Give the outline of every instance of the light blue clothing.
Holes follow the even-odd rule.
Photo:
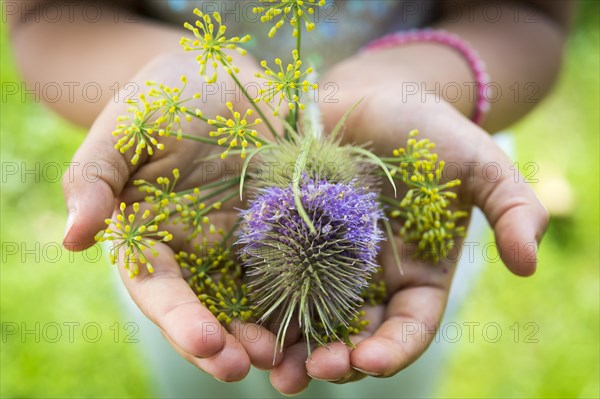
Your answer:
[[[361,47],[370,41],[390,32],[420,27],[431,21],[435,16],[435,0],[407,1],[397,0],[339,1],[329,1],[322,7],[317,7],[315,13],[311,18],[317,26],[311,33],[302,35],[302,48],[303,58],[321,73],[334,64],[352,55]],[[261,5],[257,0],[197,1],[170,0],[150,1],[145,2],[145,12],[151,16],[180,25],[186,22],[193,23],[197,18],[192,12],[195,7],[206,13],[220,12],[227,27],[227,35],[236,36],[252,35],[253,39],[243,46],[256,58],[269,60],[276,56],[283,60],[290,59],[295,43],[291,28],[287,23],[273,39],[266,37],[273,23],[260,23],[259,15],[252,13],[254,7]]]

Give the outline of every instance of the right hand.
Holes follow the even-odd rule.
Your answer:
[[[106,227],[104,220],[112,216],[122,201],[129,205],[135,202],[142,203],[145,194],[131,183],[138,178],[153,182],[160,176],[171,177],[173,168],[178,168],[181,176],[176,191],[192,188],[223,177],[221,172],[232,174],[240,166],[231,164],[240,161],[239,156],[230,155],[226,161],[210,161],[213,169],[204,168],[199,159],[224,149],[184,139],[178,142],[175,137],[159,138],[165,145],[164,151],[156,150],[153,156],[140,159],[136,166],[130,163],[131,153],[122,154],[113,147],[119,138],[112,135],[118,116],[126,115],[128,106],[122,97],[118,102],[109,103],[94,122],[87,137],[74,155],[71,171],[63,178],[63,188],[69,214],[64,243],[67,249],[77,251],[85,249],[94,244],[94,235]],[[236,381],[245,377],[251,364],[262,369],[270,369],[282,359],[280,355],[273,361],[275,338],[268,330],[255,324],[239,325],[227,331],[200,302],[183,277],[181,270],[173,255],[181,250],[191,252],[191,245],[185,241],[186,233],[169,228],[175,237],[168,243],[157,243],[155,248],[160,255],[152,260],[155,271],[151,274],[142,266],[139,275],[131,280],[122,264],[118,266],[121,277],[132,298],[147,317],[159,327],[165,337],[180,355],[201,369],[222,381]],[[148,80],[159,82],[171,87],[181,87],[180,77],[185,74],[189,81],[184,97],[198,91],[203,78],[198,75],[199,66],[188,53],[163,55],[155,59],[139,71],[131,81],[142,88]],[[230,112],[225,107],[224,93],[206,102],[190,105],[189,109],[200,108],[207,117],[211,118],[218,114],[226,115]],[[210,213],[217,226],[225,228],[236,220],[236,211],[224,207],[222,211]],[[202,121],[184,122],[182,124],[185,133],[208,137],[209,127]],[[241,70],[239,78],[243,82],[251,78],[258,67],[252,62],[240,57],[235,61]],[[233,83],[226,73],[220,72],[219,87],[233,88]],[[238,109],[243,113],[248,107],[247,103],[240,103]],[[238,90],[236,96],[243,99]]]

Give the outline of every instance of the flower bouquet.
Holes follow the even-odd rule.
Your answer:
[[[114,219],[106,220],[107,228],[96,236],[98,241],[113,241],[112,260],[119,256],[133,279],[144,267],[151,274],[155,242],[172,240],[171,226],[183,226],[196,250],[175,255],[198,299],[226,326],[234,319],[261,323],[268,322],[276,326],[277,348],[282,349],[289,325],[296,322],[309,347],[337,340],[352,345],[349,338],[367,325],[361,305],[382,303],[386,298],[385,285],[380,277],[377,256],[382,240],[389,239],[399,268],[402,262],[394,243],[394,235],[417,245],[419,256],[437,261],[447,255],[456,237],[464,234],[464,228],[456,222],[467,214],[451,210],[452,190],[460,181],[441,182],[444,165],[432,151],[435,145],[412,131],[406,143],[384,158],[369,152],[364,143],[346,144],[342,143],[344,122],[360,101],[350,108],[332,131],[323,132],[316,105],[303,102],[303,95],[318,89],[312,68],[304,66],[301,54],[302,33],[315,29],[311,18],[316,8],[325,5],[325,0],[270,0],[253,9],[263,23],[273,24],[268,36],[272,37],[289,24],[296,41],[289,64],[276,57],[273,63],[261,61],[262,72],[255,75],[262,84],[256,96],[250,96],[242,85],[231,52],[247,53],[242,47],[251,37],[226,37],[227,29],[217,11],[209,15],[195,9],[196,21],[184,25],[194,36],[180,40],[185,51],[196,52],[201,74],[207,83],[215,83],[219,69],[228,74],[251,106],[242,114],[227,102],[228,115],[205,115],[202,110],[185,106],[201,93],[185,94],[189,81],[184,75],[181,87],[168,87],[157,82],[147,82],[149,91],[130,103],[129,114],[119,118],[114,135],[119,137],[115,147],[133,163],[164,149],[163,138],[174,136],[179,140],[192,140],[222,148],[220,158],[239,157],[243,163],[237,175],[178,192],[178,169],[154,181],[137,180],[133,183],[146,193],[145,203],[134,203],[131,210],[123,203]],[[225,229],[212,223],[211,213],[237,197],[246,200],[233,227]],[[206,138],[184,129],[194,119],[207,123],[212,130]],[[260,168],[249,168],[269,162],[270,173],[260,173]],[[284,128],[274,129],[272,120]],[[267,134],[258,134],[262,126]]]

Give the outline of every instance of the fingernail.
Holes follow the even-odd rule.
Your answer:
[[[294,397],[300,394],[301,392],[289,394],[280,392],[283,396],[288,397]]]
[[[76,218],[76,214],[75,210],[71,209],[68,211],[68,215],[65,229],[64,233],[64,237],[63,241],[67,237],[74,223]]]
[[[332,379],[326,379],[318,378],[313,376],[309,373],[307,373],[309,377],[310,377],[315,380],[326,382],[335,382],[340,381],[344,378]]]
[[[357,371],[369,376],[377,377],[383,375],[380,373],[376,373],[360,369],[361,368],[355,367],[353,365],[353,369],[354,369]]]

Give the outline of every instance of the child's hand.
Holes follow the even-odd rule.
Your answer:
[[[157,177],[170,176],[174,168],[178,168],[181,176],[177,187],[177,191],[199,186],[240,172],[239,157],[229,156],[226,164],[217,156],[218,161],[202,162],[197,161],[212,153],[220,153],[224,149],[188,140],[177,141],[173,136],[165,140],[165,149],[148,158],[142,157],[134,167],[129,161],[132,154],[121,154],[113,147],[117,139],[111,133],[115,128],[118,116],[127,114],[128,105],[122,101],[109,103],[96,120],[84,142],[74,156],[72,170],[64,178],[64,191],[69,212],[69,223],[65,238],[65,247],[74,250],[81,250],[93,245],[95,233],[105,228],[104,220],[111,217],[120,202],[132,203],[141,202],[146,194],[130,183],[139,178],[153,183]],[[181,250],[191,251],[191,245],[185,241],[186,234],[169,226],[169,231],[174,232],[174,239],[167,244],[159,242],[155,247],[160,256],[151,260],[155,270],[153,274],[148,273],[142,266],[140,276],[130,279],[122,264],[118,267],[124,282],[132,297],[140,308],[162,331],[164,336],[181,355],[195,365],[220,380],[233,381],[242,379],[248,372],[251,363],[260,368],[272,368],[275,340],[273,334],[258,325],[235,325],[231,332],[226,331],[211,313],[200,302],[183,277],[181,270],[173,255]],[[188,86],[189,96],[199,89],[198,65],[188,53],[177,55],[163,56],[150,63],[134,77],[133,82],[143,91],[147,90],[143,83],[149,80],[159,82],[171,87],[181,87],[180,76],[185,74],[195,83]],[[208,118],[220,113],[226,116],[225,100],[234,100],[230,90],[227,99],[222,98],[222,92],[190,106],[200,108]],[[222,211],[210,213],[216,225],[235,222],[236,211],[224,206]],[[183,122],[185,133],[208,137],[208,127],[205,123]],[[241,79],[257,70],[250,61],[243,61],[249,64],[243,66]],[[224,80],[218,82],[220,89],[224,83],[231,90],[233,83]]]
[[[320,103],[329,129],[356,100],[365,97],[346,124],[344,139],[353,143],[372,142],[373,150],[383,156],[390,156],[393,149],[403,145],[410,130],[419,129],[419,138],[428,138],[437,145],[434,150],[447,164],[460,167],[460,176],[448,176],[462,179],[456,206],[467,211],[476,206],[482,209],[494,231],[501,258],[512,272],[521,276],[531,275],[536,269],[537,245],[547,226],[549,216],[521,176],[515,182],[515,173],[509,160],[485,131],[471,122],[447,103],[434,101],[422,102],[420,95],[402,100],[398,87],[385,80],[381,85],[376,84],[377,76],[366,71],[361,75],[351,74],[351,79],[345,80],[337,75],[329,79],[339,85],[338,103]],[[443,315],[457,258],[458,248],[450,259],[435,265],[411,257],[413,251],[397,239],[397,244],[403,260],[404,275],[400,275],[390,245],[383,245],[380,261],[383,266],[389,299],[385,305],[367,309],[367,318],[371,322],[360,336],[354,337],[355,350],[337,342],[314,350],[308,361],[305,343],[299,343],[287,349],[283,362],[272,371],[271,380],[274,386],[282,392],[290,394],[301,390],[308,385],[310,378],[339,382],[354,381],[367,375],[389,377],[406,367],[422,355],[434,336],[433,332]],[[370,81],[362,86],[362,75]]]

